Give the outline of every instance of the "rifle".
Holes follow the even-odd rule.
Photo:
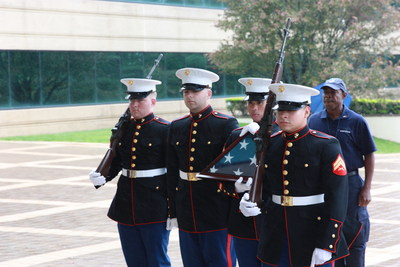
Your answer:
[[[265,156],[267,154],[268,146],[270,138],[272,131],[273,117],[273,113],[272,109],[275,104],[276,96],[272,91],[269,91],[266,106],[264,111],[263,116],[260,122],[260,128],[253,141],[256,143],[256,172],[254,176],[254,180],[251,188],[249,193],[250,197],[250,201],[260,203],[262,199],[262,182],[265,170],[264,166]],[[289,34],[289,30],[291,22],[291,18],[288,18],[284,32],[283,41],[280,52],[278,60],[276,63],[271,83],[279,83],[281,80],[283,69],[284,51],[286,43],[287,38]]]
[[[104,177],[108,177],[111,164],[116,155],[116,151],[118,144],[120,140],[124,134],[131,117],[129,106],[119,119],[116,125],[111,129],[112,133],[110,140],[110,146],[102,160],[95,171],[98,172]],[[150,71],[146,77],[146,79],[151,79],[153,73],[160,61],[164,54],[160,54],[154,63]],[[95,186],[96,189],[101,186]]]

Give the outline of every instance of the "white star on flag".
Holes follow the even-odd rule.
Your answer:
[[[250,163],[251,166],[253,164],[256,165],[256,155],[252,156],[254,157],[249,158],[251,162]]]
[[[244,138],[242,142],[240,142],[241,147],[239,148],[242,149],[244,148],[246,150],[248,145],[250,144],[248,143],[247,143],[245,139]]]
[[[215,164],[213,167],[209,169],[211,173],[216,173],[218,169],[215,168]]]
[[[239,170],[234,171],[235,175],[240,175],[244,173],[240,171],[240,168],[237,169]]]
[[[230,152],[228,155],[224,156],[225,158],[225,164],[227,162],[231,163],[231,161],[234,157],[230,155]]]

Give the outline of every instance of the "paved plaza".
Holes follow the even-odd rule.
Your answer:
[[[105,186],[95,190],[88,178],[88,172],[97,166],[107,149],[107,144],[44,142],[24,142],[0,141],[0,267],[56,266],[61,267],[79,266],[90,267],[125,266],[115,223],[105,216],[116,189],[116,181],[112,181]],[[367,252],[367,267],[383,266],[388,267],[400,266],[400,154],[377,154],[375,175],[373,183],[372,201],[369,207],[371,218],[371,234]],[[170,237],[169,254],[174,267],[182,266],[180,257],[177,230],[173,230]]]

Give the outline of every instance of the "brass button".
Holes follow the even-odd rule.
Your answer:
[[[158,187],[157,185],[156,190],[159,190],[159,186]]]
[[[136,148],[134,147],[132,147],[132,151],[136,151]]]
[[[308,168],[306,167],[310,166],[306,163],[305,165],[304,163],[304,167]]]
[[[333,247],[333,245],[329,245],[329,248],[332,249]]]
[[[195,127],[199,124],[196,122],[194,122],[193,125]]]
[[[136,164],[132,163],[131,166],[132,168],[136,166]]]
[[[293,145],[294,144],[290,142],[286,145],[289,147],[292,147]]]
[[[197,140],[193,138],[191,141],[193,143],[197,142],[195,141]]]
[[[208,141],[207,144],[211,144],[211,141]]]
[[[136,143],[139,141],[136,139],[134,139],[133,142]]]
[[[134,135],[137,136],[139,135],[139,132],[135,132]]]
[[[290,151],[287,151],[286,149],[285,154],[286,156],[290,155]]]
[[[144,122],[145,121],[144,117],[142,120],[141,118],[141,122]]]
[[[199,114],[198,117],[201,118],[202,116],[202,114]]]
[[[285,176],[289,173],[288,172],[287,170],[283,170],[282,174],[283,172],[283,176],[284,174]]]
[[[190,157],[190,161],[194,161],[194,157]]]
[[[192,147],[190,151],[193,152],[195,151],[195,148]]]
[[[176,187],[176,191],[178,191],[178,187]]]
[[[264,164],[264,168],[268,168],[268,165],[266,164]]]
[[[321,218],[320,215],[319,217],[318,215],[317,220],[319,220],[320,222]]]
[[[132,155],[132,159],[135,160],[136,158],[135,154],[133,157]]]
[[[138,125],[137,124],[136,129],[141,129],[141,125]]]
[[[192,134],[196,135],[194,134],[197,134],[197,132],[198,131],[194,130],[193,129]]]
[[[295,137],[296,139],[299,137],[299,133],[295,133],[294,135],[294,139]]]
[[[152,143],[149,143],[148,146],[151,147],[152,145]]]
[[[337,228],[338,228],[338,224],[335,224],[334,227]]]
[[[190,166],[189,169],[191,171],[193,171],[194,168],[192,167],[194,166]]]
[[[221,189],[217,189],[217,192],[221,192]]]
[[[286,189],[283,191],[284,195],[288,195],[289,193],[289,191],[290,190]]]
[[[283,164],[286,165],[288,164],[288,160],[284,159],[286,160],[283,160]]]
[[[177,140],[176,145],[179,145],[179,141],[178,142]]]
[[[336,235],[334,234],[332,234],[332,238],[336,238]]]
[[[283,184],[286,186],[290,183],[289,182],[288,180],[284,180]]]

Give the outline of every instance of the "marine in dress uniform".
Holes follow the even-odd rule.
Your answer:
[[[310,129],[307,124],[307,118],[310,112],[311,95],[317,95],[319,91],[305,86],[286,84],[272,84],[268,88],[275,93],[278,106],[277,122],[282,130],[271,137],[265,160],[265,176],[263,180],[263,199],[271,199],[263,211],[266,215],[260,226],[260,233],[258,258],[263,262],[263,266],[275,266],[300,267],[317,265],[322,266],[333,266],[334,260],[348,255],[347,246],[342,233],[343,223],[346,215],[348,186],[346,169],[341,150],[338,140],[326,134]],[[255,215],[261,212],[255,203],[248,201],[249,196],[245,194],[240,202],[240,209],[246,215]]]
[[[336,263],[336,266],[365,267],[365,256],[366,244],[369,238],[370,223],[367,207],[370,201],[370,191],[374,167],[374,152],[377,151],[372,135],[365,119],[360,115],[343,105],[343,101],[348,92],[345,84],[341,78],[332,78],[325,81],[320,88],[324,91],[323,98],[326,109],[318,113],[312,115],[309,120],[309,124],[311,128],[321,131],[336,137],[339,141],[342,147],[345,162],[348,169],[349,194],[348,209],[343,231],[349,246],[350,255],[340,262]],[[365,181],[359,174],[358,170],[365,166]]]
[[[168,131],[170,123],[163,119],[154,115],[153,108],[156,103],[156,86],[162,82],[156,80],[127,78],[120,81],[128,87],[127,97],[130,101],[129,109],[132,116],[129,122],[117,148],[116,155],[111,165],[109,173],[105,180],[110,181],[121,172],[117,186],[117,190],[108,212],[108,217],[117,222],[122,247],[127,266],[171,266],[167,251],[170,231],[166,230],[166,223],[168,211],[166,175],[166,148]],[[101,185],[102,181],[96,184]]]
[[[228,195],[232,196],[232,200],[228,224],[228,232],[234,237],[234,245],[239,266],[254,267],[260,267],[261,263],[257,257],[258,240],[257,221],[261,219],[261,215],[256,217],[246,217],[239,211],[239,203],[241,198],[246,191],[250,190],[249,183],[242,183],[242,179],[239,178],[235,184],[234,189],[229,190],[227,191],[234,191]],[[247,101],[247,110],[254,123],[250,127],[254,128],[249,130],[249,126],[236,129],[232,132],[225,145],[226,148],[235,142],[237,143],[248,135],[252,135],[258,130],[259,126],[257,123],[261,120],[265,110],[267,95],[268,97],[268,87],[271,83],[271,79],[261,78],[254,78],[251,77],[238,79],[240,83],[245,86],[246,94],[244,101]]]
[[[182,91],[186,106],[190,109],[190,114],[175,120],[171,124],[168,145],[168,184],[170,203],[170,217],[173,221],[176,217],[179,228],[180,246],[183,264],[190,267],[212,267],[235,266],[234,250],[227,232],[227,223],[230,199],[223,192],[223,184],[215,180],[203,180],[195,176],[221,153],[225,142],[232,130],[238,127],[237,120],[233,117],[217,112],[210,106],[211,90],[212,83],[219,79],[218,75],[207,70],[192,68],[184,68],[176,71],[176,76],[182,80]]]

